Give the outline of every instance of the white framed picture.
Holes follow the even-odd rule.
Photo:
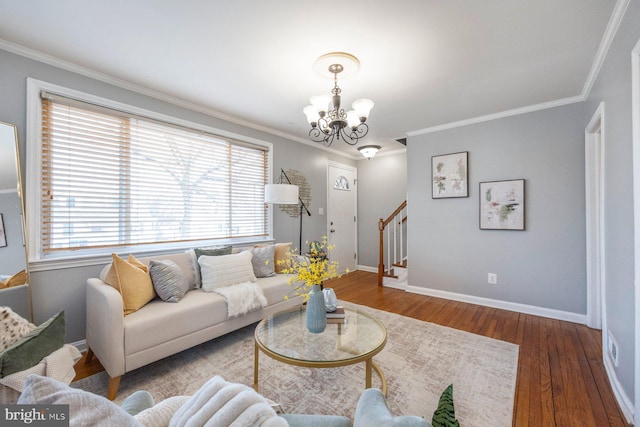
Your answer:
[[[479,194],[480,204],[479,208],[480,216],[480,229],[487,230],[519,230],[521,231],[525,229],[525,179],[512,180],[480,182],[479,187]]]
[[[432,199],[445,198],[468,197],[468,152],[460,152],[451,154],[432,156]]]

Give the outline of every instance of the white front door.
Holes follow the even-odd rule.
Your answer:
[[[334,163],[330,163],[328,167],[328,244],[334,247],[329,253],[330,260],[339,262],[339,271],[344,272],[347,268],[351,271],[355,270],[357,265],[357,224],[356,220],[357,214],[357,169],[353,167]]]

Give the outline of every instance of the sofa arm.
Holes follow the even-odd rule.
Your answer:
[[[351,419],[342,416],[324,415],[291,414],[279,415],[286,420],[290,427],[352,427]]]
[[[122,297],[118,291],[97,278],[89,278],[87,282],[86,301],[86,340],[88,346],[98,358],[103,367],[110,377],[119,377],[125,373],[124,324],[124,313]]]
[[[390,412],[386,403],[385,397],[379,389],[370,388],[365,390],[361,395],[356,408],[354,423],[354,427],[431,427],[431,424],[427,422],[424,418],[416,416],[402,416],[394,417]]]

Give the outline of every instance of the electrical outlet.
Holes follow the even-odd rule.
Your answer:
[[[488,283],[491,284],[497,284],[497,274],[495,273],[488,273]]]

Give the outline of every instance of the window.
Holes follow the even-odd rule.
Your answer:
[[[264,201],[264,185],[268,182],[269,146],[249,143],[207,132],[144,117],[41,91],[41,169],[39,211],[39,258],[116,251],[116,247],[237,239],[264,238],[269,235],[269,213]]]

